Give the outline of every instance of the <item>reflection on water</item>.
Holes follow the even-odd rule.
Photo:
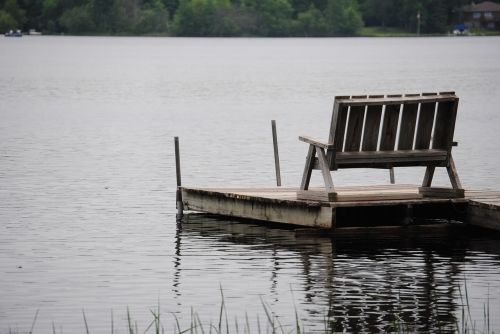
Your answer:
[[[419,332],[434,332],[455,329],[463,309],[464,287],[471,272],[467,268],[478,266],[475,270],[481,273],[481,268],[500,264],[500,240],[484,239],[479,232],[460,226],[447,226],[440,234],[434,229],[420,235],[402,230],[385,236],[381,233],[371,238],[348,237],[324,237],[301,235],[294,230],[280,227],[269,228],[261,225],[223,220],[202,214],[186,216],[185,222],[177,226],[175,272],[173,283],[174,290],[182,297],[182,289],[178,289],[183,268],[183,258],[195,242],[197,248],[204,247],[208,251],[213,247],[230,247],[230,245],[247,246],[248,257],[264,251],[270,251],[273,265],[269,267],[270,275],[269,293],[279,298],[274,290],[281,279],[286,279],[280,272],[283,268],[279,263],[285,258],[295,258],[300,264],[300,285],[293,288],[300,304],[305,323],[310,328],[323,329],[325,317],[331,317],[330,326],[336,331],[363,332],[377,332],[392,329],[398,318]],[[500,325],[500,321],[492,318],[493,328]],[[492,296],[478,296],[484,298],[497,299],[498,295]],[[480,315],[476,321],[482,322],[484,318]],[[500,306],[496,301],[492,308]],[[323,305],[325,312],[320,312]]]
[[[206,324],[217,317],[221,285],[230,313],[241,318],[258,314],[263,319],[261,299],[270,305],[284,324],[294,324],[294,301],[308,328],[322,328],[323,316],[329,312],[337,321],[335,327],[368,330],[389,326],[393,312],[424,329],[440,323],[449,324],[460,309],[459,291],[466,278],[474,319],[482,319],[482,306],[489,295],[492,310],[500,310],[500,276],[498,236],[443,233],[438,237],[423,236],[421,231],[380,238],[328,238],[297,236],[291,230],[197,218],[176,231],[175,212],[175,171],[172,137],[180,136],[183,184],[194,186],[273,186],[275,177],[270,120],[277,120],[283,185],[296,187],[300,181],[307,148],[296,139],[304,133],[326,139],[334,95],[353,94],[402,93],[455,90],[460,100],[455,136],[454,156],[464,187],[497,188],[500,183],[498,134],[500,123],[497,98],[500,94],[500,38],[340,38],[232,39],[30,36],[20,39],[0,39],[0,333],[7,333],[9,327],[28,330],[36,310],[40,309],[35,333],[52,332],[52,321],[66,333],[83,331],[81,308],[85,309],[91,333],[109,332],[110,310],[114,310],[117,325],[125,323],[127,306],[142,331],[151,320],[150,310],[160,299],[167,329],[174,313],[187,324],[192,306]],[[340,170],[334,177],[337,185],[367,184],[389,182],[386,170]],[[414,183],[422,180],[423,168],[400,168],[395,170],[397,183]],[[436,171],[436,185],[449,185],[446,171]],[[320,174],[314,174],[312,185],[322,185]],[[500,321],[493,317],[494,328],[500,328]]]

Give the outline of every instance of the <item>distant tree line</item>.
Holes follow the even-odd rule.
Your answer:
[[[415,32],[418,23],[422,33],[443,33],[448,30],[454,19],[457,9],[471,0],[0,0],[0,31],[11,29],[36,29],[45,33],[62,34],[86,34],[137,35],[158,34],[184,36],[343,36],[358,35],[362,26],[375,26],[400,29],[409,32]],[[420,23],[416,14],[420,12]]]

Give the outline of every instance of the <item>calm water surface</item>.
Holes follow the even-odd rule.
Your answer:
[[[83,308],[92,332],[110,332],[112,310],[117,331],[125,332],[127,306],[142,332],[152,319],[149,309],[160,303],[166,331],[173,331],[174,312],[186,328],[193,307],[204,323],[217,322],[222,287],[231,324],[236,316],[243,324],[246,311],[255,331],[257,314],[264,324],[263,301],[277,314],[284,327],[294,325],[294,303],[307,330],[322,329],[325,314],[335,317],[335,330],[353,332],[379,332],[391,324],[395,313],[424,333],[454,323],[459,316],[466,284],[473,317],[482,329],[483,306],[489,302],[491,327],[500,331],[500,261],[500,236],[490,233],[448,230],[434,236],[408,232],[393,237],[327,238],[296,236],[292,230],[193,216],[182,227],[175,224],[175,177],[172,136],[180,136],[183,178],[185,185],[273,185],[274,176],[270,120],[277,119],[284,184],[298,186],[307,147],[296,139],[300,133],[326,138],[333,96],[347,94],[399,93],[454,90],[461,99],[455,139],[460,142],[454,153],[461,180],[468,187],[500,189],[499,156],[500,38],[238,39],[24,37],[20,39],[0,39],[0,333],[29,331],[36,309],[39,313],[36,328],[40,333],[51,332],[53,321],[58,332],[83,332]],[[386,183],[387,171],[346,170],[335,174],[338,184]],[[424,172],[420,168],[396,169],[397,182],[419,182]],[[443,172],[437,176],[437,184],[448,182]]]

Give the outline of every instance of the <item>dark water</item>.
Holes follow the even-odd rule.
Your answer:
[[[110,332],[111,309],[119,332],[125,332],[127,305],[142,332],[152,319],[149,309],[160,303],[165,330],[173,331],[175,313],[184,327],[189,324],[192,307],[205,323],[218,322],[221,286],[231,322],[236,316],[242,324],[247,313],[254,331],[257,316],[265,324],[262,300],[277,314],[284,327],[295,323],[294,303],[307,329],[323,329],[325,315],[335,318],[334,329],[355,332],[382,330],[393,323],[395,314],[422,331],[435,331],[460,319],[463,293],[466,285],[472,318],[482,330],[483,306],[489,303],[491,327],[499,330],[500,295],[499,236],[455,229],[433,235],[409,232],[393,236],[328,238],[297,236],[290,230],[221,220],[197,215],[180,228],[175,221],[175,179],[172,136],[180,136],[183,177],[185,185],[273,185],[274,173],[269,120],[277,119],[284,185],[297,186],[307,148],[296,139],[300,133],[326,137],[333,95],[455,90],[461,99],[455,138],[460,143],[453,153],[465,187],[500,189],[498,166],[500,118],[496,97],[500,95],[500,38],[278,39],[209,39],[25,37],[21,39],[0,39],[0,332],[27,331],[38,308],[37,331],[50,332],[53,324],[64,332],[83,331],[83,308],[92,332]],[[335,174],[337,184],[387,183],[386,170],[346,171]],[[420,168],[396,169],[397,182],[419,182],[424,172]],[[447,182],[443,172],[437,175],[438,184]]]

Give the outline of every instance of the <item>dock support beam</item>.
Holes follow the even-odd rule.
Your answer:
[[[279,159],[278,144],[277,140],[276,121],[274,120],[271,121],[272,127],[272,134],[273,138],[274,154],[275,163],[276,177],[276,182],[278,187],[282,186],[281,185],[281,181],[280,164]]]
[[[182,219],[183,215],[184,207],[182,199],[181,184],[181,171],[180,162],[179,143],[179,139],[176,135],[176,137],[174,137],[175,151],[176,174],[176,182],[177,186],[176,191],[176,195],[177,219]]]

